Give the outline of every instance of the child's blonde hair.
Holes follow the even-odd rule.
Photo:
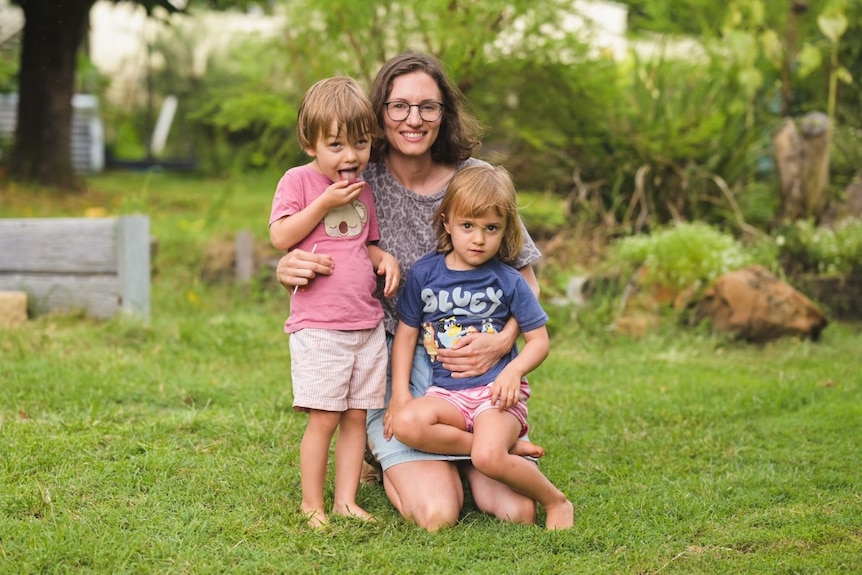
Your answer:
[[[305,94],[299,108],[297,122],[297,135],[301,146],[305,149],[314,148],[319,141],[328,136],[334,121],[340,134],[344,134],[351,143],[364,138],[372,139],[378,136],[379,127],[376,116],[369,99],[359,84],[352,78],[345,76],[337,76],[317,81]]]
[[[516,191],[510,174],[503,168],[483,164],[462,169],[456,173],[449,185],[441,203],[434,215],[433,220],[437,236],[437,253],[446,253],[454,249],[450,237],[443,224],[457,217],[481,217],[493,210],[504,219],[504,235],[497,256],[501,261],[511,262],[521,253],[524,243],[521,221],[518,211]]]

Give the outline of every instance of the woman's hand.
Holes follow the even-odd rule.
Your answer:
[[[487,333],[473,333],[462,336],[452,348],[446,349],[441,346],[438,350],[438,361],[442,362],[443,367],[452,372],[452,378],[474,377],[485,373],[512,349],[518,334],[517,326],[515,322],[515,329],[510,330],[508,326],[502,332],[493,334]]]
[[[330,256],[322,254],[309,252],[299,249],[294,249],[287,253],[279,260],[276,271],[277,279],[285,288],[292,289],[297,287],[303,288],[319,274],[331,275],[333,271],[333,263]]]

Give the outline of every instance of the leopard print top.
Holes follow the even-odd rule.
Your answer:
[[[393,255],[398,261],[401,268],[402,285],[413,263],[425,254],[436,249],[436,237],[431,224],[434,212],[441,202],[445,188],[429,196],[419,195],[406,188],[389,172],[384,163],[371,162],[361,174],[373,191],[380,232],[379,247]],[[397,295],[387,299],[382,296],[382,279],[378,283],[378,297],[382,300],[384,311],[384,326],[387,332],[394,334],[397,324]],[[525,233],[525,248],[512,264],[517,269],[533,263],[542,256],[529,234]],[[458,169],[484,162],[471,158],[457,164]]]

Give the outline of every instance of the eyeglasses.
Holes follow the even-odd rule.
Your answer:
[[[441,117],[444,106],[443,103],[429,100],[416,104],[409,104],[404,101],[394,101],[384,102],[387,113],[391,120],[398,122],[406,120],[410,114],[411,108],[416,107],[422,120],[428,122],[432,122],[436,121]]]

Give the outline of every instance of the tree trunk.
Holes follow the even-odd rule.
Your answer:
[[[825,114],[818,112],[810,112],[799,121],[800,127],[791,119],[787,119],[773,136],[773,146],[781,183],[781,218],[786,221],[792,221],[803,218],[812,218],[816,221],[821,221],[828,203],[829,163],[829,121]]]
[[[785,30],[785,37],[781,71],[781,115],[785,117],[790,116],[793,110],[792,78],[792,70],[798,51],[799,17],[808,10],[807,0],[790,0]]]
[[[787,118],[773,136],[773,147],[779,173],[781,188],[781,202],[780,219],[787,221],[794,221],[804,216],[805,205],[802,186],[801,176],[803,156],[801,137],[794,120]]]
[[[814,111],[807,114],[800,120],[800,131],[802,135],[805,157],[800,175],[805,193],[805,200],[806,214],[819,222],[822,218],[827,206],[829,198],[829,167],[830,159],[829,148],[831,131],[829,118],[823,113]]]
[[[77,53],[87,31],[89,12],[96,0],[28,0],[21,3],[25,19],[22,42],[19,81],[19,93],[16,130],[9,168],[10,177],[17,181],[70,190],[76,189],[78,183],[73,170],[71,154],[72,99],[75,83]]]

